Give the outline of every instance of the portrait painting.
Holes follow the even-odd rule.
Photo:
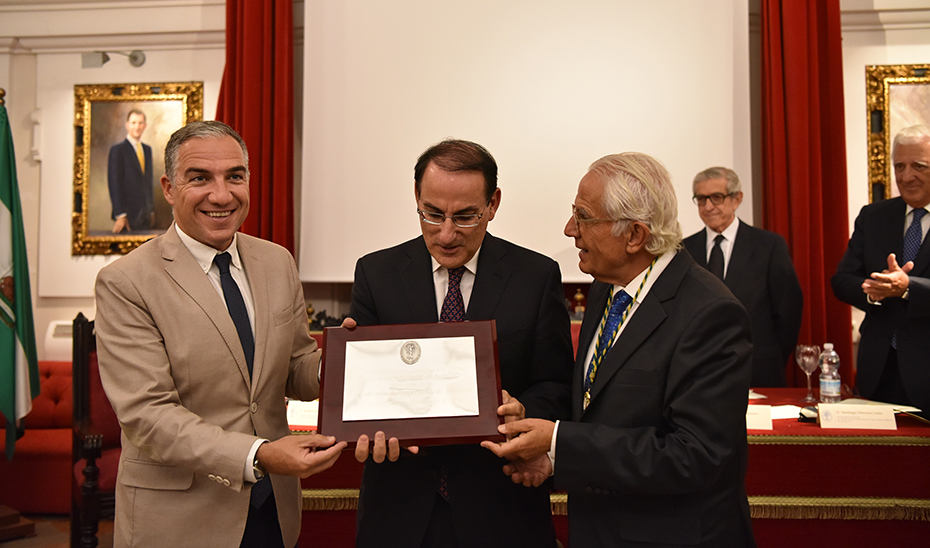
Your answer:
[[[75,151],[74,208],[72,213],[73,255],[124,254],[151,238],[164,232],[172,223],[172,209],[163,196],[159,179],[164,173],[164,149],[172,133],[189,122],[202,119],[203,82],[181,83],[75,85]]]
[[[878,65],[866,67],[867,106],[869,115],[868,132],[869,154],[869,202],[873,202],[897,196],[891,155],[894,136],[902,129],[916,124],[930,124],[930,64],[917,65]]]

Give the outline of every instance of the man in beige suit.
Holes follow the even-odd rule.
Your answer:
[[[290,436],[286,420],[285,395],[308,401],[318,396],[319,351],[309,333],[302,290],[292,256],[280,246],[237,232],[249,208],[249,175],[246,145],[235,131],[220,122],[194,122],[175,132],[166,148],[162,191],[174,210],[175,224],[163,234],[101,270],[96,282],[96,325],[101,379],[123,429],[116,501],[115,546],[278,546],[295,547],[300,527],[301,496],[298,478],[329,469],[346,445],[320,435]]]

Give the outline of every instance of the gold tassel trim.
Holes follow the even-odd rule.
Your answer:
[[[312,511],[356,510],[358,506],[359,489],[302,489],[302,509]]]
[[[836,520],[895,520],[930,521],[930,499],[833,497],[793,497],[749,496],[751,518],[762,519],[813,519]],[[302,509],[311,511],[357,510],[359,489],[304,489]],[[568,493],[550,493],[550,504],[552,515],[567,516]]]
[[[930,446],[930,437],[904,436],[795,436],[773,435],[747,435],[747,440],[750,445],[863,445],[890,446]]]
[[[795,497],[749,496],[751,517],[759,519],[814,519],[837,520],[901,520],[930,521],[930,499],[843,497]]]

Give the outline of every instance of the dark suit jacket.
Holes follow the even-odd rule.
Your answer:
[[[837,298],[866,312],[859,329],[861,335],[858,352],[856,385],[863,396],[869,398],[877,387],[891,346],[892,335],[897,331],[897,359],[904,387],[910,401],[892,403],[909,403],[927,412],[930,407],[930,313],[930,238],[925,238],[910,273],[908,299],[894,298],[883,299],[880,306],[869,304],[861,287],[862,282],[874,272],[886,270],[888,253],[895,253],[899,261],[902,254],[906,205],[900,197],[864,206],[856,220],[854,230],[846,251],[831,280],[833,291]]]
[[[555,541],[547,487],[531,489],[515,484],[501,471],[505,462],[479,446],[422,447],[418,456],[404,452],[398,462],[377,464],[370,460],[365,466],[358,510],[357,546],[420,547],[437,494],[439,467],[445,467],[458,544],[462,547],[554,547]],[[486,234],[481,248],[475,282],[466,313],[466,320],[496,319],[502,386],[525,405],[527,416],[554,419],[569,416],[572,351],[569,322],[558,265],[549,258]],[[360,325],[438,322],[438,316],[430,256],[422,237],[365,256],[357,262],[350,314]]]
[[[572,547],[674,546],[733,547],[754,546],[744,481],[747,457],[745,416],[750,375],[752,347],[746,311],[714,275],[694,263],[686,251],[679,251],[651,288],[597,371],[588,410],[582,409],[585,352],[595,335],[607,300],[608,285],[595,281],[590,290],[588,311],[581,327],[573,387],[573,422],[559,423],[555,463],[555,487],[569,491],[569,542]]]
[[[151,228],[151,216],[154,211],[153,168],[153,156],[151,147],[143,143],[142,147],[145,160],[145,172],[143,173],[134,148],[127,139],[110,148],[108,162],[108,185],[112,208],[111,216],[114,220],[120,215],[127,214],[130,230],[146,230]]]
[[[800,330],[803,307],[803,295],[784,238],[775,233],[756,228],[740,221],[725,278],[725,284],[746,309],[750,317],[753,347],[753,363],[751,385],[755,387],[786,386],[786,362],[792,358]],[[702,230],[684,240],[683,244],[697,264],[707,269],[706,230]]]

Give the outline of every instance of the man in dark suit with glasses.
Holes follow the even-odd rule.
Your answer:
[[[554,419],[569,416],[572,352],[569,323],[558,264],[551,259],[493,236],[486,231],[500,204],[501,192],[497,185],[497,164],[483,146],[463,140],[446,140],[423,152],[414,169],[414,189],[422,235],[397,246],[361,257],[356,266],[350,315],[360,326],[470,320],[496,320],[502,388],[516,399],[507,404],[519,416]],[[513,483],[500,471],[505,462],[476,444],[421,448],[417,454],[398,450],[396,439],[386,442],[379,432],[370,459],[367,444],[360,443],[355,456],[366,461],[358,509],[357,546],[441,547],[553,547],[556,543],[547,488],[526,489]]]
[[[733,170],[722,167],[711,167],[697,174],[693,182],[693,199],[706,228],[682,240],[683,244],[696,262],[718,276],[744,306],[750,316],[753,344],[753,361],[751,387],[786,387],[786,362],[791,358],[798,339],[803,307],[803,294],[784,238],[778,234],[750,226],[737,218],[736,213],[743,196],[738,176]]]

